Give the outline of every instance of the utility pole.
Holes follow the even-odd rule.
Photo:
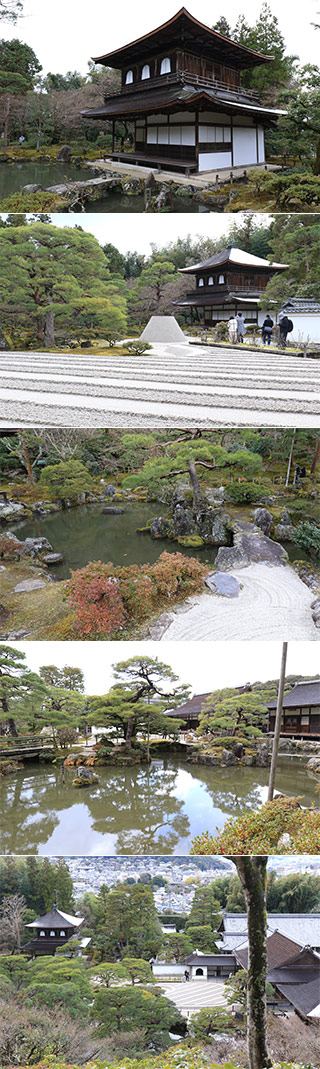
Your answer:
[[[272,753],[268,792],[268,801],[272,801],[274,794],[275,782],[277,766],[280,738],[282,717],[284,689],[288,643],[284,642],[282,646],[282,653],[278,692],[275,726]]]

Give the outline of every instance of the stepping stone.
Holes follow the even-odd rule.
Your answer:
[[[221,595],[227,597],[238,597],[240,588],[239,583],[233,576],[223,572],[219,572],[210,573],[205,579],[205,583],[212,593]]]
[[[29,579],[31,580],[26,580],[19,583],[14,589],[14,593],[27,592],[31,592],[37,589],[41,589],[47,585],[47,583],[41,579]]]

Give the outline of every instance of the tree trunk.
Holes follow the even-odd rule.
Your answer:
[[[285,681],[285,675],[288,643],[284,642],[282,646],[282,655],[279,682],[274,734],[269,782],[268,793],[268,801],[272,801],[274,793],[275,782],[279,749],[281,728],[283,705],[283,700]]]
[[[289,457],[287,470],[286,481],[285,486],[288,487],[289,483],[293,451],[295,441],[296,431],[294,429],[291,445]]]
[[[134,735],[134,723],[133,718],[130,718],[128,722],[125,734],[125,753],[131,753],[132,740]]]
[[[7,147],[9,135],[10,112],[11,110],[11,100],[9,95],[6,101],[6,108],[4,120],[4,129],[3,127],[4,136],[3,141],[4,147]]]
[[[21,440],[26,463],[26,466],[28,477],[33,486],[35,483],[35,479],[34,479],[31,467],[29,455],[27,445],[24,437],[22,433],[21,436]]]
[[[317,441],[316,450],[312,463],[311,470],[311,474],[314,474],[316,470],[318,461],[320,456],[320,435]]]
[[[52,347],[55,345],[54,324],[54,312],[52,307],[46,312],[45,325],[45,347]]]
[[[193,460],[189,460],[189,464],[188,464],[193,493],[193,508],[196,509],[201,505],[201,497],[200,486],[196,470],[195,464]]]
[[[39,94],[39,112],[38,127],[37,138],[36,151],[39,151],[40,145],[41,136],[42,128],[42,86],[41,86]]]
[[[247,1043],[250,1069],[265,1069],[271,1065],[267,1047],[266,992],[267,956],[266,934],[267,930],[266,899],[266,889],[267,857],[255,856],[240,856],[232,858],[237,870],[244,892],[246,904],[248,924],[248,940],[249,946],[248,957],[247,1018]]]

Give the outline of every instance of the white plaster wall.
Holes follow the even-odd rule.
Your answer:
[[[302,341],[307,342],[308,340],[312,342],[320,343],[320,316],[318,315],[306,314],[302,315],[289,310],[287,313],[288,317],[292,320],[294,329],[293,332],[288,335],[288,343],[293,339],[298,342]]]
[[[192,966],[191,972],[191,976],[193,980],[200,981],[206,981],[207,979],[207,967],[205,966],[200,966],[203,970],[203,975],[198,975],[196,974],[198,966]]]
[[[258,127],[258,147],[259,159],[259,163],[263,163],[265,162],[265,158],[264,135],[264,131],[263,127]]]
[[[257,163],[256,129],[252,128],[243,128],[239,127],[233,129],[233,138],[234,158],[233,162],[234,166],[247,165]]]
[[[212,170],[227,167],[231,167],[231,152],[217,152],[213,153],[199,153],[199,171]]]
[[[186,966],[182,964],[175,964],[160,963],[152,965],[152,971],[155,976],[160,978],[169,977],[173,977],[179,978],[184,975],[185,970]]]

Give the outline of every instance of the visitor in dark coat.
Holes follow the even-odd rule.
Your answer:
[[[289,326],[289,320],[285,313],[280,312],[279,317],[279,343],[281,348],[286,348],[286,343]]]
[[[262,335],[263,345],[268,344],[269,346],[271,342],[272,330],[274,324],[269,312],[268,312],[265,318],[264,322],[262,326]]]

